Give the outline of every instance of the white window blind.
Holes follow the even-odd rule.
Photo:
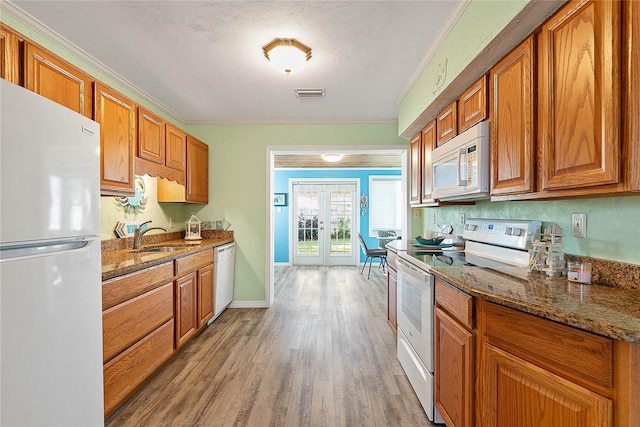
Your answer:
[[[402,224],[402,208],[403,200],[401,188],[401,176],[369,176],[369,234],[371,237],[378,236],[378,231],[394,231],[400,236]]]

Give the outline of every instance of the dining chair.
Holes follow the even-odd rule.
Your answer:
[[[384,272],[387,261],[387,250],[381,248],[369,249],[366,244],[361,234],[358,232],[358,236],[362,250],[366,257],[365,262],[361,271],[361,275],[362,274],[367,263],[369,260],[369,267],[368,278],[370,278],[371,266],[374,258],[380,259],[380,265]]]

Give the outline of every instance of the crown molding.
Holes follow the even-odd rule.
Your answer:
[[[457,2],[440,29],[435,38],[425,53],[422,59],[410,77],[402,91],[395,100],[396,105],[399,105],[411,89],[434,55],[440,47],[448,35],[464,12],[471,1],[472,0],[462,0]]]
[[[155,107],[162,114],[180,123],[185,124],[185,120],[176,112],[130,82],[125,78],[83,50],[60,35],[43,23],[18,7],[11,0],[2,0],[0,3],[0,21],[4,22],[6,15],[21,23],[51,43],[64,50],[78,60],[95,69],[132,94],[140,100],[145,102]]]

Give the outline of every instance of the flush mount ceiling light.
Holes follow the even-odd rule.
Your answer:
[[[277,70],[282,71],[287,74],[291,74],[300,70],[311,57],[311,48],[294,39],[290,39],[276,38],[262,48],[265,56]]]
[[[334,163],[339,161],[343,158],[342,154],[322,154],[321,158],[325,161]]]

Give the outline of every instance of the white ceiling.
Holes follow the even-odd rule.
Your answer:
[[[369,122],[397,120],[399,103],[433,51],[464,8],[468,1],[280,1],[30,1],[12,1],[18,7],[91,56],[140,90],[163,109],[184,122],[237,123],[262,122],[295,123]],[[292,75],[279,74],[264,57],[261,48],[276,37],[295,38],[312,48],[312,58],[299,73]],[[322,99],[297,99],[293,88],[326,88],[326,97]]]

